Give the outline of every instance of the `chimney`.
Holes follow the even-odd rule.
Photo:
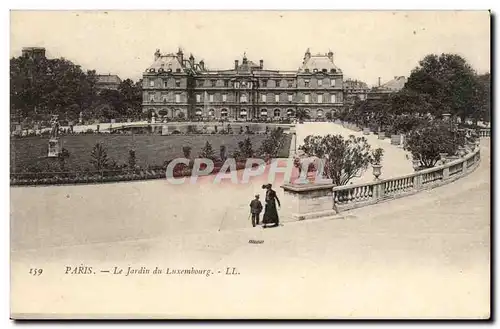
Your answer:
[[[234,69],[237,70],[237,69],[239,65],[239,60],[236,60],[234,61],[235,65]]]
[[[183,65],[183,51],[179,48],[178,52],[177,53],[177,58],[181,65]]]
[[[154,55],[154,59],[155,61],[159,59],[161,56],[160,50],[158,49],[157,49]]]
[[[204,61],[202,59],[199,63],[201,70],[204,71],[205,69],[204,65]]]
[[[310,59],[311,55],[309,48],[306,50],[306,52],[304,58],[304,63],[308,60]]]
[[[330,60],[333,60],[333,52],[330,50],[327,55]]]
[[[382,86],[381,85],[381,77],[378,77],[378,87]]]
[[[193,55],[191,53],[189,59],[191,66],[192,67],[194,67],[195,60]]]
[[[260,63],[260,69],[263,69],[263,64],[264,62],[261,58]]]

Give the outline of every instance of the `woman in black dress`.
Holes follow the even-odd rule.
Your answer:
[[[281,208],[280,202],[274,190],[272,190],[272,184],[267,184],[262,187],[267,189],[266,193],[265,202],[266,203],[265,208],[265,212],[263,218],[263,226],[265,229],[267,224],[274,224],[274,226],[279,226],[279,216],[278,216],[276,204]]]

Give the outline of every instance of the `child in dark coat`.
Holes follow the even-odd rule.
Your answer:
[[[250,204],[250,210],[252,218],[252,224],[254,228],[257,225],[259,225],[259,218],[263,208],[262,204],[259,200],[259,195],[255,195],[255,199],[252,200]]]

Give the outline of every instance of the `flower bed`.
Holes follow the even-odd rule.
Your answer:
[[[145,169],[140,169],[132,171],[127,169],[119,170],[111,170],[96,172],[49,172],[27,173],[11,173],[10,184],[14,186],[52,185],[77,184],[93,184],[111,182],[119,182],[141,180],[163,179],[166,178],[165,168],[157,166],[157,167]],[[173,178],[188,177],[192,175],[192,168],[181,164],[174,167],[173,174]],[[222,163],[216,163],[211,173],[204,175],[214,175],[218,173],[222,167]],[[239,170],[245,169],[246,161],[236,161],[236,169]],[[253,168],[259,165],[253,164],[252,167]]]

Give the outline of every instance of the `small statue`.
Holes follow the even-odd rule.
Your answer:
[[[51,124],[52,126],[51,131],[50,138],[58,138],[59,130],[59,126],[58,117],[57,115],[53,115],[51,120]]]

